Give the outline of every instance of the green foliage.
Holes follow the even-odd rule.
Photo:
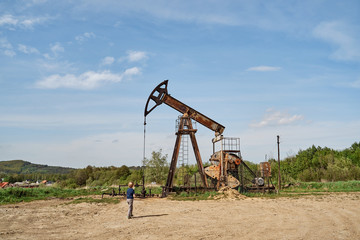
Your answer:
[[[360,181],[338,181],[336,182],[300,182],[288,188],[282,190],[282,192],[335,192],[359,192],[360,190]]]
[[[187,185],[194,186],[195,180],[194,174],[195,175],[196,173],[197,180],[199,185],[199,183],[201,178],[200,177],[198,173],[198,168],[197,164],[190,164],[192,165],[188,165],[177,168],[175,175],[175,182],[176,182],[178,186],[182,186]],[[204,166],[205,168],[205,163]]]
[[[15,203],[24,201],[41,200],[46,199],[51,197],[64,198],[78,196],[83,196],[93,194],[101,194],[100,190],[95,189],[91,189],[87,190],[83,189],[79,190],[68,189],[64,189],[51,187],[46,187],[42,188],[8,188],[0,190],[0,204],[4,204]]]
[[[147,181],[150,182],[155,182],[159,184],[160,184],[164,183],[167,177],[169,169],[169,166],[167,160],[167,155],[162,156],[162,150],[161,150],[157,152],[153,151],[151,159],[144,159],[144,165],[146,166],[145,175]]]
[[[124,165],[122,166],[116,170],[116,178],[119,178],[121,180],[126,180],[126,178],[130,175],[131,175],[130,169],[126,166]]]
[[[141,183],[142,181],[142,170],[136,170],[134,169],[130,171],[130,175],[127,178],[127,182],[131,181],[135,183]]]
[[[0,164],[0,172],[3,173],[7,174],[12,173],[21,173],[21,171],[22,167],[30,163],[20,160],[12,160],[10,161],[1,161]]]
[[[69,168],[53,167],[45,165],[33,164],[22,160],[4,161],[0,162],[0,178],[4,178],[5,181],[12,183],[27,180],[37,181],[48,180],[56,183],[55,185],[63,188],[74,189],[85,186],[90,187],[95,187],[104,186],[108,187],[127,184],[130,181],[141,184],[144,172],[146,183],[155,182],[159,184],[164,184],[168,174],[169,169],[169,165],[167,161],[167,155],[163,155],[161,150],[152,152],[151,158],[144,160],[144,168],[140,167],[128,167],[124,165],[120,167],[102,167],[88,166],[82,169],[73,169]],[[294,156],[288,157],[281,161],[281,173],[282,183],[294,183],[298,181],[315,182],[360,180],[360,142],[356,142],[350,147],[341,151],[337,151],[326,147],[322,148],[313,146],[305,150],[301,150]],[[184,178],[181,178],[179,172],[183,170],[184,175],[188,176],[186,180],[191,186],[194,186],[194,174],[198,174],[197,165],[190,165],[179,168],[176,172],[175,177],[175,181],[179,185],[184,185]],[[271,158],[272,180],[277,179],[278,169],[278,162]],[[251,168],[253,172],[258,173],[258,165],[246,161],[246,164]],[[245,170],[245,178],[252,179],[248,171]],[[201,184],[201,179],[197,175],[197,184]]]
[[[8,161],[0,161],[0,174],[8,175],[11,174],[35,174],[33,173],[40,174],[67,174],[74,170],[73,168],[57,167],[45,165],[35,164],[26,161],[20,160],[12,160]]]
[[[326,147],[324,148],[313,146],[305,150],[300,150],[296,156],[288,157],[281,161],[281,166],[282,182],[306,181],[304,182],[313,181],[339,181],[360,180],[360,143],[355,143],[351,147],[341,151],[337,151]],[[274,160],[270,160],[273,178],[277,180],[278,170],[278,163]]]
[[[140,170],[131,170],[126,166],[124,165],[119,168],[113,166],[109,167],[98,167],[88,166],[83,169],[78,169],[72,172],[68,175],[66,180],[61,183],[61,186],[64,187],[74,188],[81,186],[89,186],[93,187],[100,186],[108,186],[115,185],[126,184],[128,177],[132,175],[138,178],[137,174],[132,172],[137,172]]]

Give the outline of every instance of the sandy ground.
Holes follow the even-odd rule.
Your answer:
[[[127,206],[123,198],[119,204],[94,204],[86,203],[65,205],[71,200],[62,200],[58,199],[0,206],[0,239],[360,239],[360,193],[334,193],[320,196],[303,196],[296,198],[263,199],[259,198],[247,198],[238,200],[228,199],[201,201],[175,201],[167,199],[135,199],[134,206],[134,212],[135,218],[129,220],[126,218]]]

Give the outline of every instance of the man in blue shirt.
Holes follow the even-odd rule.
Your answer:
[[[129,206],[128,213],[128,219],[131,219],[133,215],[132,213],[133,209],[133,205],[134,195],[135,192],[133,188],[133,184],[134,183],[130,182],[128,184],[129,189],[128,187],[127,192],[127,202]]]

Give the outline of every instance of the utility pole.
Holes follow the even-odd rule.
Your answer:
[[[280,189],[281,191],[281,178],[280,163],[280,150],[279,146],[280,142],[279,139],[280,139],[279,135],[277,135],[277,139],[278,153],[278,193]]]

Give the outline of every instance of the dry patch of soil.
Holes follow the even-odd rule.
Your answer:
[[[218,193],[222,193],[220,195],[216,195],[214,198],[215,200],[222,199],[230,200],[245,199],[246,197],[246,196],[241,194],[236,190],[226,186],[219,189]]]
[[[126,218],[127,212],[127,204],[123,198],[119,204],[94,204],[89,203],[71,204],[64,204],[70,201],[55,199],[51,200],[0,206],[0,239],[183,239],[316,239],[360,239],[360,193],[332,193],[326,195],[271,199],[265,198],[254,198],[232,197],[219,200],[195,201],[174,201],[167,199],[154,198],[150,199],[134,199],[134,218],[129,220]]]

